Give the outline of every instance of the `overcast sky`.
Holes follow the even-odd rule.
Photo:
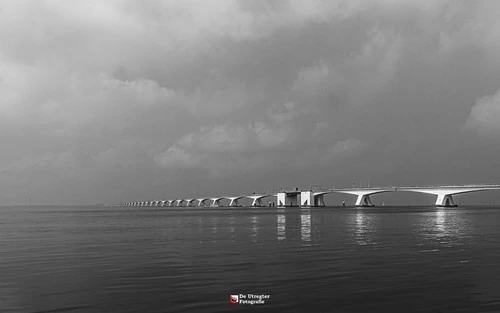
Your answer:
[[[311,184],[350,186],[353,182],[376,185],[500,183],[500,1],[214,1],[66,1],[0,1],[0,204],[28,204],[28,199],[41,204],[86,204],[260,192],[283,186],[305,187]]]

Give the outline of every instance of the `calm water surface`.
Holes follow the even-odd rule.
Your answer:
[[[235,209],[175,208],[26,207],[2,207],[0,211],[0,312],[219,312],[252,311],[297,312],[500,312],[500,208],[469,207],[448,209],[428,208],[317,208],[313,209],[239,208]],[[228,300],[229,294],[270,294],[264,305],[231,305]]]

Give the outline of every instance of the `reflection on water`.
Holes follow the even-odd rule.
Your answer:
[[[282,209],[280,209],[276,212],[278,212],[277,217],[277,237],[279,241],[287,239],[286,238],[286,220],[285,211]]]
[[[311,213],[310,209],[302,209],[301,212],[301,240],[305,242],[310,242],[311,240]]]
[[[436,214],[435,227],[436,235],[440,236],[444,236],[446,231],[445,219],[446,217],[446,211],[442,208],[437,211],[436,210]]]
[[[359,245],[367,245],[375,243],[373,238],[374,230],[375,225],[373,221],[373,216],[365,213],[363,209],[357,209],[356,213],[353,215],[354,219],[353,228],[353,234],[355,242]]]
[[[210,219],[211,231],[213,235],[217,234],[218,228],[218,221],[217,217],[213,217]]]
[[[443,247],[459,246],[467,243],[471,236],[470,231],[470,221],[461,209],[438,208],[435,212],[423,212],[419,217],[416,232],[417,237],[421,240],[420,245],[423,245],[427,243],[433,243]],[[438,251],[436,246],[432,251]]]
[[[231,236],[231,240],[234,240],[235,226],[234,228],[235,223],[235,219],[233,215],[231,215],[229,219],[230,232]]]
[[[258,231],[258,215],[254,215],[252,218],[252,241],[255,242],[257,241]]]
[[[212,217],[210,220],[212,238],[212,242],[215,243],[216,243],[218,236],[217,237],[218,227],[218,218],[216,217]]]

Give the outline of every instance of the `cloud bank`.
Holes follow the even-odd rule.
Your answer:
[[[352,181],[372,181],[372,185],[485,182],[499,182],[500,174],[490,169],[499,167],[500,112],[499,87],[500,23],[497,18],[500,6],[497,1],[273,1],[123,1],[0,1],[0,145],[0,204],[24,204],[29,197],[38,204],[92,203],[176,197],[263,190],[293,184],[351,185]]]

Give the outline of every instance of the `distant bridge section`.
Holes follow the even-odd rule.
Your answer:
[[[475,192],[496,190],[500,190],[500,185],[459,185],[455,186],[436,186],[414,187],[396,187],[394,191],[404,191],[422,193],[428,194],[432,194],[437,196],[435,206],[442,206],[446,207],[457,206],[454,201],[453,196],[454,195]]]
[[[356,195],[357,197],[355,205],[358,206],[375,206],[371,200],[370,195],[394,191],[394,189],[388,188],[353,188],[351,189],[332,189],[330,193],[340,193],[347,194]]]

